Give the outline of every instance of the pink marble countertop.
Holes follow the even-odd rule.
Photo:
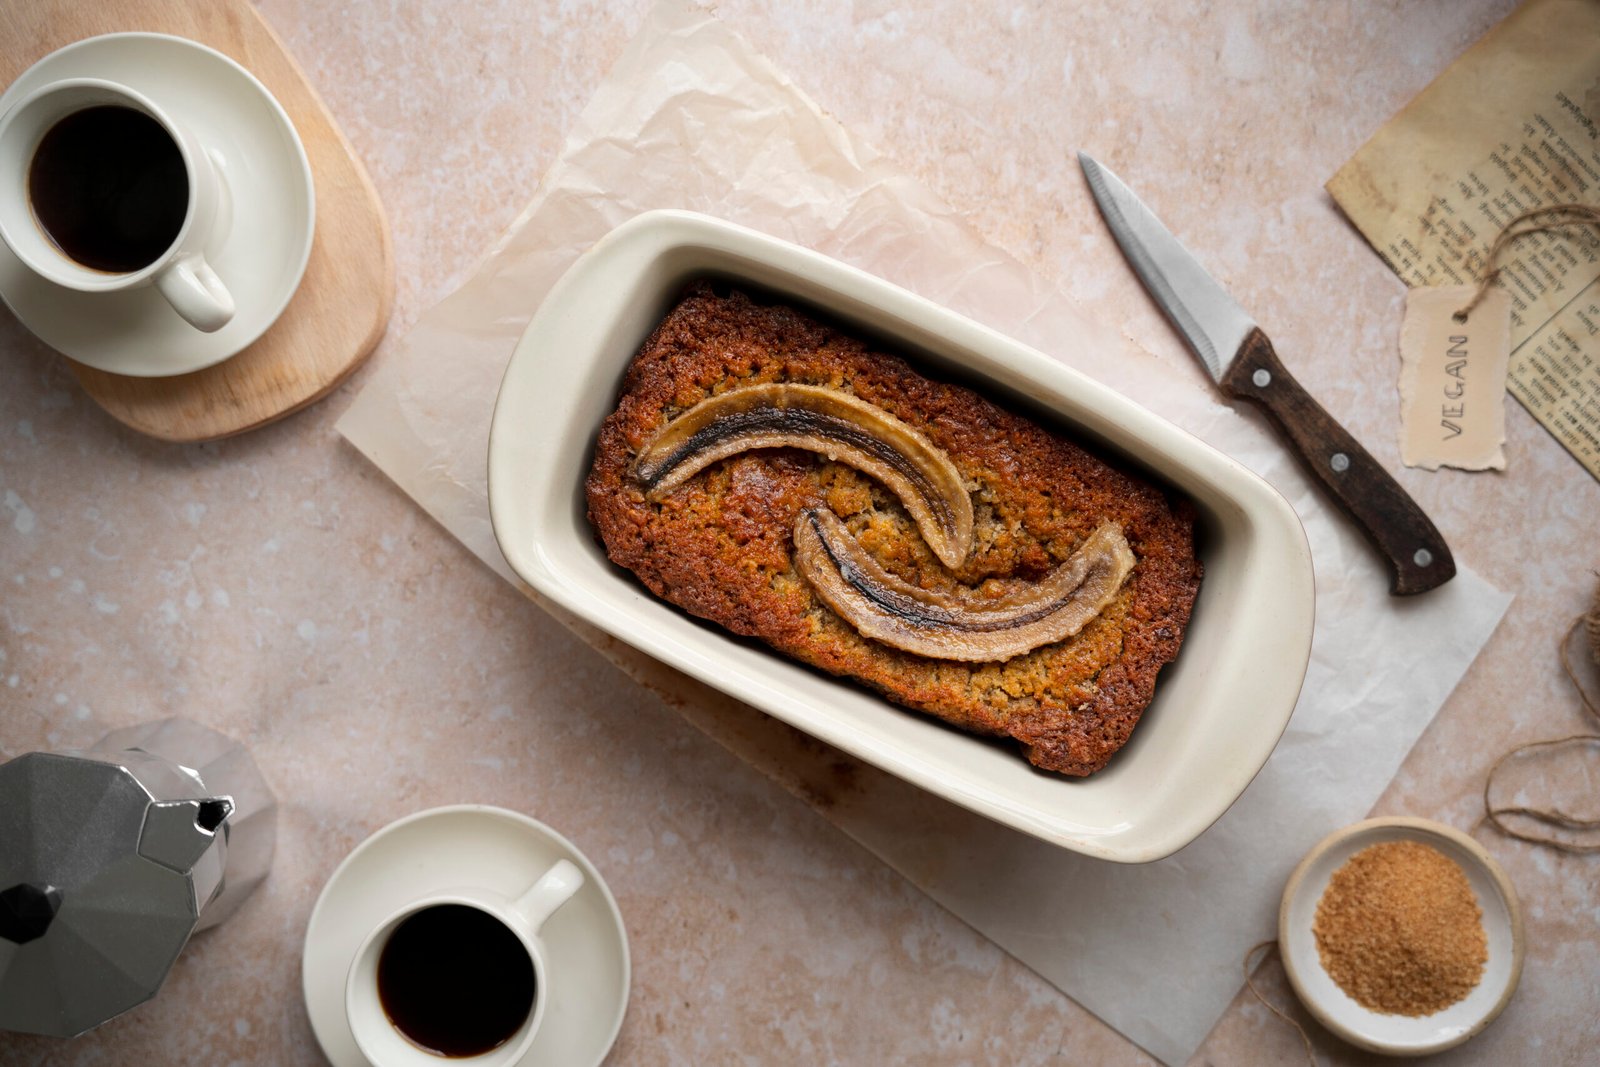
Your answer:
[[[0,754],[88,744],[116,725],[183,713],[248,743],[283,801],[274,874],[234,920],[190,943],[159,998],[72,1043],[0,1034],[0,1063],[322,1063],[299,993],[301,936],[322,882],[355,843],[399,815],[471,800],[524,810],[566,832],[604,871],[627,919],[635,963],[632,1002],[611,1063],[1151,1063],[1139,1050],[929,900],[789,794],[692,728],[480,565],[333,432],[363,373],[311,410],[238,439],[187,448],[148,441],[101,414],[54,355],[0,312]],[[1398,469],[1395,349],[1403,288],[1332,206],[1321,184],[1376,128],[1510,8],[1509,0],[1232,0],[1190,7],[1133,3],[979,5],[943,0],[916,13],[875,0],[721,0],[718,13],[832,113],[898,160],[988,236],[1164,359],[1189,359],[1115,251],[1081,185],[1072,151],[1090,149],[1138,189],[1260,319],[1301,381],[1401,478],[1472,567],[1516,596],[1504,622],[1374,809],[1472,824],[1490,756],[1518,742],[1578,732],[1585,724],[1555,656],[1556,638],[1583,608],[1599,559],[1600,485],[1508,399],[1508,471],[1490,475]],[[394,228],[399,292],[388,344],[464,276],[527,201],[577,113],[641,20],[646,4],[376,2],[339,9],[304,0],[264,0],[259,7],[310,76],[371,171]],[[1600,884],[1594,860],[1540,850],[1480,833],[1510,873],[1527,909],[1529,953],[1521,990],[1499,1023],[1440,1062],[1580,1064],[1600,1046]],[[1299,1039],[1258,1005],[1240,998],[1199,1053],[1197,1063],[1290,1063]],[[1324,1063],[1370,1059],[1311,1027]],[[1264,971],[1269,996],[1289,997],[1275,963]]]

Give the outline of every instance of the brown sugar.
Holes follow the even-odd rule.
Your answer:
[[[1461,867],[1436,849],[1416,841],[1389,841],[1360,850],[1335,871],[1317,907],[1313,928],[1322,966],[1344,992],[1371,1011],[1410,1016],[1431,1015],[1466,997],[1480,980],[1488,954],[1480,907]]]

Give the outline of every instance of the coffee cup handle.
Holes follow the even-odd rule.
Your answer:
[[[200,254],[181,255],[157,275],[155,281],[156,287],[177,313],[196,328],[204,332],[215,332],[232,320],[235,310],[234,300],[215,271]]]
[[[536,934],[547,919],[573,896],[584,885],[585,877],[581,870],[568,860],[562,859],[549,869],[536,883],[514,902],[513,907]]]

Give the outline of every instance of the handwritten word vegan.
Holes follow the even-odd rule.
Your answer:
[[[1467,336],[1453,335],[1448,338],[1450,345],[1445,354],[1447,375],[1456,380],[1445,384],[1443,391],[1446,400],[1456,402],[1441,404],[1441,425],[1445,432],[1441,440],[1450,440],[1462,433],[1464,428],[1456,420],[1465,420],[1465,371],[1468,361]]]

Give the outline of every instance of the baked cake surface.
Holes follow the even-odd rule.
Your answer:
[[[790,306],[764,303],[701,283],[676,305],[645,343],[625,376],[617,407],[602,424],[586,489],[589,519],[612,561],[634,573],[654,594],[690,612],[817,668],[858,681],[896,702],[972,731],[1017,739],[1034,765],[1074,776],[1098,771],[1126,741],[1151,698],[1160,668],[1176,656],[1203,573],[1194,552],[1192,506],[964,387],[927,379],[902,360]],[[780,385],[815,387],[853,397],[898,419],[953,462],[971,502],[971,550],[953,569],[936,556],[903,498],[855,466],[800,447],[754,448],[722,457],[663,493],[649,492],[640,475],[639,458],[678,416],[732,390]],[[1076,634],[1000,661],[970,662],[919,654],[870,638],[826,605],[796,563],[797,518],[827,510],[881,570],[928,595],[1005,600],[1029,595],[1108,525],[1119,528],[1134,562],[1113,596]]]

